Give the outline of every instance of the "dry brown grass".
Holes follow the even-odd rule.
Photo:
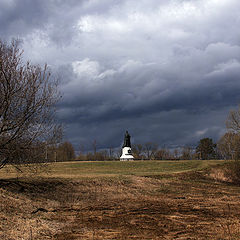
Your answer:
[[[205,172],[200,171],[177,174],[141,177],[139,176],[107,177],[76,179],[50,179],[46,178],[26,179],[6,179],[0,181],[0,239],[7,240],[13,239],[36,240],[52,239],[57,240],[90,239],[219,239],[240,239],[240,207],[239,202],[240,187],[211,178]]]

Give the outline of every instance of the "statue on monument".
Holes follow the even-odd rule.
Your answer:
[[[122,154],[120,158],[120,161],[125,161],[132,160],[135,158],[132,156],[131,149],[131,144],[130,140],[131,136],[129,134],[127,130],[124,137],[124,143],[122,147]]]
[[[123,148],[126,147],[130,147],[131,149],[131,144],[130,140],[131,136],[129,134],[127,130],[125,134]]]

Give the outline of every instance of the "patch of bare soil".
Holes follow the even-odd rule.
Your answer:
[[[143,177],[131,176],[120,178],[109,178],[69,180],[44,179],[0,180],[0,239],[7,240],[15,239],[38,240],[48,239],[61,240],[90,239],[210,239],[240,239],[240,187],[232,184],[216,181],[200,171],[191,173],[179,174],[165,176],[151,176]]]

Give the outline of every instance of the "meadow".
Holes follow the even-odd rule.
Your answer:
[[[187,161],[181,160],[183,161],[84,161],[62,162],[52,163],[47,166],[46,171],[44,169],[40,172],[39,176],[43,177],[56,178],[60,177],[65,178],[102,177],[106,176],[110,177],[128,175],[145,176],[152,175],[167,174],[184,172],[204,169],[211,166],[221,165],[225,161],[215,160],[207,160],[203,161],[195,160]],[[0,173],[0,178],[7,178],[12,177],[23,176],[27,173],[28,174],[34,173],[34,167],[31,165],[29,165],[29,170],[27,165],[25,170],[23,169],[23,174],[14,168],[10,166],[5,167]]]
[[[8,166],[0,171],[0,239],[7,240],[15,239],[37,240],[54,239],[58,240],[89,239],[233,239],[240,239],[240,186],[233,183],[223,174],[228,164],[224,161],[197,161],[160,161],[104,162],[69,162],[53,163],[38,175],[34,172],[34,168],[25,165],[24,174]]]

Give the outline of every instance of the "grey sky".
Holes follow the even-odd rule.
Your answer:
[[[40,64],[48,63],[56,75],[60,77],[63,96],[58,108],[58,118],[66,125],[66,138],[74,143],[76,147],[80,144],[89,145],[95,138],[99,148],[116,147],[120,146],[125,130],[128,129],[135,142],[153,141],[166,146],[194,144],[202,137],[213,137],[216,141],[225,130],[225,120],[229,110],[236,107],[240,102],[240,30],[240,0],[234,0],[124,0],[67,0],[0,0],[0,35],[2,39],[9,40],[13,37],[22,38],[25,58]]]

